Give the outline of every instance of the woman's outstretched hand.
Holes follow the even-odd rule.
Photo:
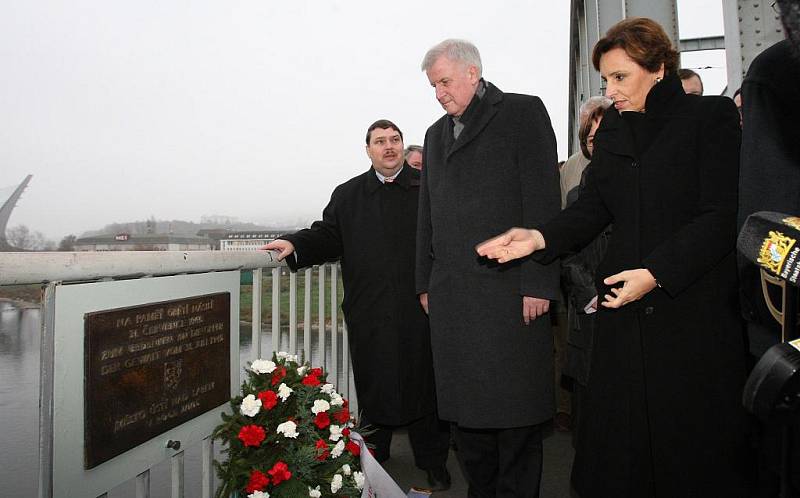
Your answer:
[[[619,308],[629,303],[640,299],[657,286],[656,280],[648,269],[641,269],[627,270],[605,278],[603,282],[607,285],[612,286],[622,281],[624,285],[620,288],[611,288],[612,295],[606,294],[601,305],[607,308]]]
[[[500,235],[485,241],[476,246],[476,250],[478,254],[497,261],[503,263],[527,256],[536,251],[545,248],[545,242],[541,233],[537,230],[532,230],[520,228],[513,228]]]

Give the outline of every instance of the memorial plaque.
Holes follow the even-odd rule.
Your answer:
[[[84,468],[90,469],[146,441],[199,415],[228,402],[230,398],[230,294],[226,292],[132,307],[89,313],[84,316],[85,338],[85,451]]]

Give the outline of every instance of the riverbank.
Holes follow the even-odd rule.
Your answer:
[[[0,286],[0,301],[9,302],[20,308],[39,308],[42,298],[42,286],[38,284],[32,284],[29,285]]]

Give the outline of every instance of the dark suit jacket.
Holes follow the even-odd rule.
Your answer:
[[[525,327],[522,317],[522,296],[554,299],[558,296],[559,265],[546,266],[529,260],[497,266],[477,257],[474,245],[513,226],[529,226],[546,221],[560,210],[560,198],[555,139],[547,112],[538,97],[504,93],[489,82],[483,99],[476,98],[464,114],[465,126],[457,140],[453,140],[451,117],[444,116],[428,129],[425,140],[417,247],[417,292],[429,292],[431,330],[440,417],[470,428],[511,428],[541,423],[553,416],[552,336],[547,316]]]
[[[435,408],[432,366],[428,321],[419,303],[414,289],[413,270],[419,184],[419,172],[406,164],[392,184],[382,184],[372,168],[335,189],[320,221],[313,222],[311,228],[280,237],[293,243],[300,259],[289,258],[288,263],[292,270],[337,259],[341,260],[344,295],[342,306],[348,326],[354,374],[359,404],[371,423],[382,425],[402,425],[433,412]]]

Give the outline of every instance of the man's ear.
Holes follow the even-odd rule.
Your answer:
[[[477,84],[480,79],[480,77],[478,74],[478,70],[477,66],[473,65],[468,66],[468,71],[470,82],[473,84]]]

